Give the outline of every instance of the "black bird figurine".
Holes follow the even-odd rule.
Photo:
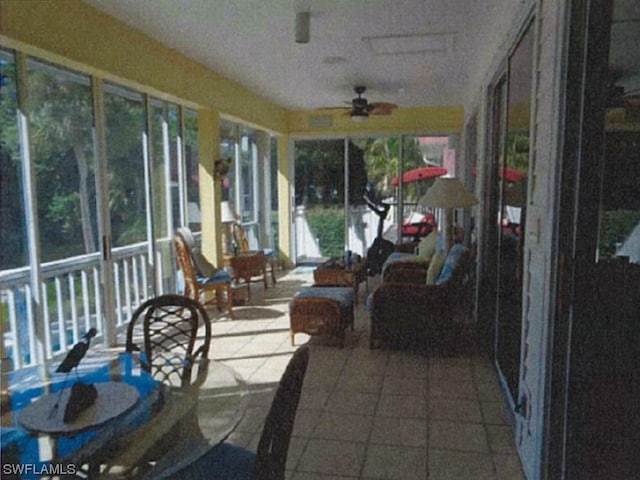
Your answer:
[[[50,417],[56,414],[58,410],[61,397],[67,382],[69,374],[73,369],[77,367],[80,362],[84,357],[90,346],[91,339],[96,336],[97,332],[96,328],[92,328],[83,336],[81,341],[75,344],[55,371],[61,373],[67,373],[62,387],[59,392],[56,402],[52,407],[49,415]],[[69,412],[65,411],[65,422],[77,418],[78,411]],[[69,399],[72,406],[78,401]],[[95,395],[92,395],[91,404],[95,399]],[[75,392],[79,392],[78,388],[74,388]],[[94,386],[90,386],[94,391]]]
[[[57,368],[56,372],[68,373],[69,372],[76,367],[85,355],[90,346],[91,338],[96,337],[97,331],[95,328],[91,328],[82,338],[82,340],[74,345],[65,358]]]

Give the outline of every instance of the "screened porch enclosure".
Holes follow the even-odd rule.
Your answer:
[[[407,242],[420,238],[415,229],[407,228],[411,224],[420,224],[428,214],[438,216],[439,212],[428,209],[419,204],[420,199],[434,182],[436,177],[413,180],[403,174],[434,166],[452,177],[456,171],[456,134],[441,135],[372,137],[302,140],[295,141],[295,209],[294,213],[295,255],[296,263],[313,263],[334,257],[341,258],[347,249],[364,257],[377,235],[380,218],[367,204],[362,196],[366,193],[375,202],[383,202],[390,207],[383,224],[383,237],[394,243]]]
[[[197,223],[190,219],[188,205],[199,205],[197,117],[196,111],[82,73],[66,69],[8,50],[0,50],[2,81],[0,85],[0,164],[2,181],[0,219],[3,233],[0,239],[0,288],[3,358],[9,357],[16,369],[64,354],[91,327],[98,329],[98,339],[109,345],[124,327],[136,307],[149,296],[176,290],[176,275],[171,240],[175,227],[190,224],[198,234]]]

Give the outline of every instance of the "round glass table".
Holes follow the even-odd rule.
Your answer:
[[[21,478],[40,478],[44,475],[73,475],[81,471],[89,478],[109,476],[112,471],[126,472],[125,478],[161,478],[164,472],[170,472],[191,462],[228,437],[243,417],[248,404],[248,386],[240,375],[228,365],[207,358],[194,361],[188,378],[179,387],[167,385],[156,380],[145,370],[142,355],[105,351],[88,353],[77,369],[68,373],[55,373],[57,364],[23,369],[2,375],[2,443],[3,471],[15,469],[21,473]],[[64,421],[64,415],[72,398],[86,404],[72,420]],[[76,384],[82,384],[83,390],[95,390],[95,399],[86,402],[86,393],[75,397],[72,390]]]

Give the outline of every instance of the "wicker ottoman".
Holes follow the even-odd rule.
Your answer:
[[[303,288],[294,295],[289,305],[291,345],[294,346],[294,337],[296,333],[305,333],[309,335],[316,335],[335,336],[341,339],[344,346],[345,331],[348,325],[353,331],[354,325],[354,292],[352,288],[346,287],[332,287],[314,286]]]

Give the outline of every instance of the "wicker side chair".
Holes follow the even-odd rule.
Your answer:
[[[211,340],[211,328],[209,316],[201,305],[196,301],[181,295],[169,294],[149,299],[136,309],[128,326],[125,348],[127,352],[141,351],[144,355],[143,368],[159,381],[171,386],[184,386],[191,383],[191,371],[194,361],[199,358],[208,358]],[[204,336],[199,339],[198,334],[200,327],[204,327]],[[137,344],[141,335],[141,345]]]
[[[246,284],[248,291],[248,300],[251,301],[251,293],[250,284],[254,281],[262,281],[266,289],[267,287],[267,263],[263,251],[256,251],[254,252],[246,252],[230,258],[230,264],[233,271],[234,280],[238,284]]]
[[[249,243],[245,230],[239,223],[236,222],[232,224],[232,229],[234,240],[238,246],[239,253],[242,255],[261,252],[264,257],[264,271],[265,273],[269,272],[274,286],[276,283],[276,278],[275,271],[277,270],[278,264],[276,254],[273,249],[264,248],[264,249],[254,251],[250,250]],[[265,275],[264,280],[265,289],[267,287],[266,273]]]
[[[234,319],[233,310],[232,278],[229,274],[221,270],[211,277],[207,277],[197,272],[188,238],[185,238],[185,233],[178,231],[174,236],[174,244],[176,256],[179,267],[183,274],[185,286],[184,289],[184,295],[194,300],[198,301],[204,306],[215,302],[217,309],[221,311],[226,298],[226,306],[230,319]],[[207,293],[214,292],[214,297],[208,300],[206,299]]]

